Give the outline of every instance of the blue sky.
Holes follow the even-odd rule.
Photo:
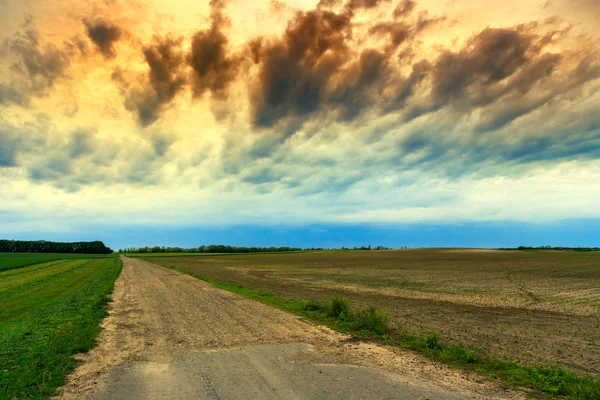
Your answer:
[[[26,240],[42,239],[61,241],[90,240],[103,240],[107,245],[115,250],[126,247],[162,245],[169,246],[194,247],[203,244],[226,244],[244,246],[344,247],[350,247],[364,245],[381,245],[394,248],[406,246],[411,247],[482,247],[486,248],[548,245],[577,247],[582,246],[595,247],[600,246],[600,220],[570,220],[539,224],[507,222],[485,223],[435,224],[334,224],[326,224],[295,226],[250,226],[246,225],[223,227],[177,227],[155,226],[136,227],[118,226],[77,226],[72,233],[40,232],[24,232],[18,235],[0,229],[0,236]]]

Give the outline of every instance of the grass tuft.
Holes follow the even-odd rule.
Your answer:
[[[349,321],[353,319],[354,315],[350,308],[349,302],[347,298],[333,297],[330,301],[329,305],[327,308],[326,313],[329,317],[343,321]]]
[[[303,309],[306,311],[321,311],[323,308],[322,302],[321,304],[320,302],[313,300],[309,300],[311,301],[306,302]]]
[[[356,328],[363,330],[368,330],[373,331],[379,335],[385,335],[387,331],[388,316],[385,312],[374,307],[369,307],[366,309],[360,310],[357,315],[357,323]]]

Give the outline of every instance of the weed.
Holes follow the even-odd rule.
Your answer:
[[[425,344],[425,348],[429,350],[438,350],[442,348],[440,343],[439,342],[439,337],[436,332],[431,332],[426,335],[426,336],[424,340]]]
[[[306,311],[321,311],[323,307],[322,303],[318,302],[314,300],[311,300],[306,303],[305,302],[304,309]]]
[[[360,310],[357,315],[357,329],[364,329],[373,331],[380,335],[384,335],[387,331],[387,327],[388,317],[386,313],[374,307],[368,307],[368,309]]]
[[[327,310],[327,315],[330,317],[342,320],[348,320],[352,314],[349,303],[348,299],[344,298],[337,297],[333,297],[330,302],[329,306]]]

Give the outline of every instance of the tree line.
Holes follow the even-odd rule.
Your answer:
[[[202,245],[194,248],[168,247],[163,246],[143,247],[134,247],[119,249],[119,253],[249,253],[272,252],[314,251],[333,250],[389,250],[389,247],[379,246],[374,247],[366,246],[355,247],[351,249],[346,247],[336,248],[320,248],[315,247],[309,248],[304,248],[284,246],[280,247],[252,247],[221,245]]]
[[[600,247],[570,247],[552,246],[548,245],[546,246],[539,246],[535,247],[529,246],[520,246],[516,248],[500,248],[500,250],[547,250],[568,251],[580,251],[584,252],[595,251],[600,251]]]
[[[119,252],[124,253],[205,253],[247,253],[270,252],[280,252],[301,251],[301,248],[290,247],[286,246],[280,247],[249,247],[222,245],[203,245],[193,248],[169,247],[162,246],[144,247],[134,247],[119,249]]]
[[[111,249],[104,245],[103,241],[77,242],[54,242],[41,240],[37,241],[5,240],[0,240],[0,252],[13,252],[36,253],[66,253],[89,254],[109,254],[113,252]]]

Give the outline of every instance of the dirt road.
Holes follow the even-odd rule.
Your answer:
[[[72,375],[58,398],[67,399],[249,399],[411,399],[520,398],[520,393],[508,392],[475,376],[432,363],[416,355],[393,348],[358,342],[322,327],[316,327],[291,315],[229,292],[218,289],[192,277],[139,260],[122,257],[123,271],[116,283],[110,315],[105,320],[98,346],[89,353],[82,356],[83,363]]]

